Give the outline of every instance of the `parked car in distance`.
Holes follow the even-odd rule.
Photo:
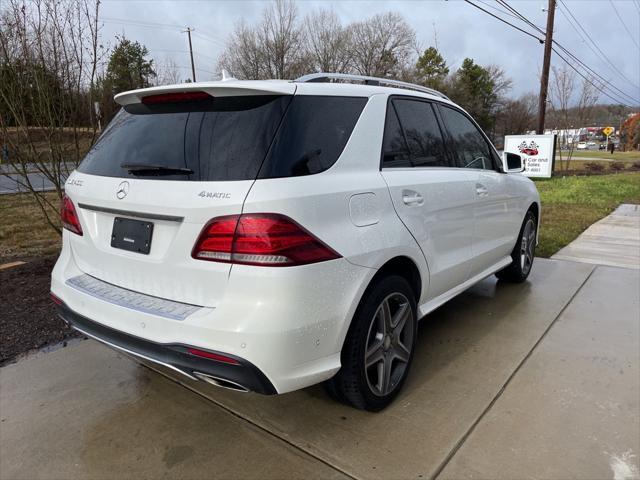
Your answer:
[[[184,376],[234,390],[276,395],[323,382],[334,399],[374,412],[387,406],[401,390],[415,355],[418,319],[492,273],[503,281],[524,282],[532,269],[540,215],[540,200],[533,182],[524,176],[521,157],[507,152],[500,157],[484,133],[466,112],[437,91],[392,80],[334,74],[315,74],[292,81],[219,81],[156,87],[122,93],[114,98],[122,107],[78,168],[67,180],[62,210],[63,249],[52,273],[51,293],[61,317],[78,330],[110,346],[165,366]]]
[[[585,142],[579,142],[576,147],[576,149],[581,150],[586,150],[587,148],[587,143]]]

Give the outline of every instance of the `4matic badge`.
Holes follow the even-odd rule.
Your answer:
[[[231,198],[231,194],[227,192],[218,192],[202,191],[197,195],[204,198],[226,199],[227,199]]]

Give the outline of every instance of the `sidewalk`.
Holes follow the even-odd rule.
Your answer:
[[[555,259],[622,267],[640,269],[640,205],[623,204],[611,214],[587,228],[578,238],[551,257]]]
[[[422,320],[412,372],[398,400],[379,415],[358,411],[332,401],[319,386],[273,397],[227,391],[199,382],[183,381],[164,371],[153,371],[89,339],[53,352],[34,355],[0,369],[0,479],[63,478],[346,478],[378,479],[479,478],[595,478],[638,479],[640,444],[639,271],[536,258],[530,281],[518,285],[502,284],[491,276]]]

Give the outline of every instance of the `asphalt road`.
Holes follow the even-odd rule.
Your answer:
[[[27,188],[20,184],[27,184],[23,176],[14,174],[6,175],[0,174],[0,194],[7,194],[27,191]],[[41,173],[31,173],[27,175],[30,183],[38,190],[42,191],[55,190],[53,183]],[[62,175],[62,180],[66,179],[66,177]]]

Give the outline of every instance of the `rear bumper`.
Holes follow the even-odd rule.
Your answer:
[[[269,395],[277,393],[275,388],[263,373],[251,363],[243,359],[226,354],[225,356],[235,359],[239,364],[229,364],[197,357],[186,352],[188,346],[177,344],[162,344],[143,339],[105,326],[76,313],[63,303],[56,305],[59,316],[74,328],[84,334],[113,348],[171,369],[193,380],[203,380],[218,386],[240,391],[250,391]]]
[[[178,303],[174,299],[166,301],[154,291],[154,277],[142,276],[140,282],[147,290],[125,290],[95,278],[97,285],[76,281],[87,274],[78,268],[68,242],[64,240],[61,254],[52,273],[51,291],[72,313],[62,312],[64,318],[78,329],[116,347],[144,357],[149,345],[161,347],[160,354],[154,349],[148,357],[158,363],[163,363],[166,348],[170,348],[171,359],[181,373],[189,375],[191,364],[183,365],[177,360],[184,360],[176,351],[187,346],[210,352],[222,352],[227,356],[241,360],[242,365],[252,365],[266,377],[277,393],[285,393],[321,382],[333,376],[340,367],[340,351],[351,319],[364,290],[376,270],[354,265],[343,259],[297,267],[275,268],[235,265],[224,289],[220,292],[209,286],[216,306],[196,306]],[[92,333],[78,323],[77,316],[105,329]],[[142,340],[147,347],[141,350],[137,341],[131,349],[117,340],[122,338]],[[116,332],[124,335],[111,342],[102,332]],[[237,369],[223,365],[225,375]],[[249,390],[262,391],[254,385],[249,385]],[[232,377],[224,376],[227,380],[234,381]],[[217,370],[208,374],[216,376]]]

